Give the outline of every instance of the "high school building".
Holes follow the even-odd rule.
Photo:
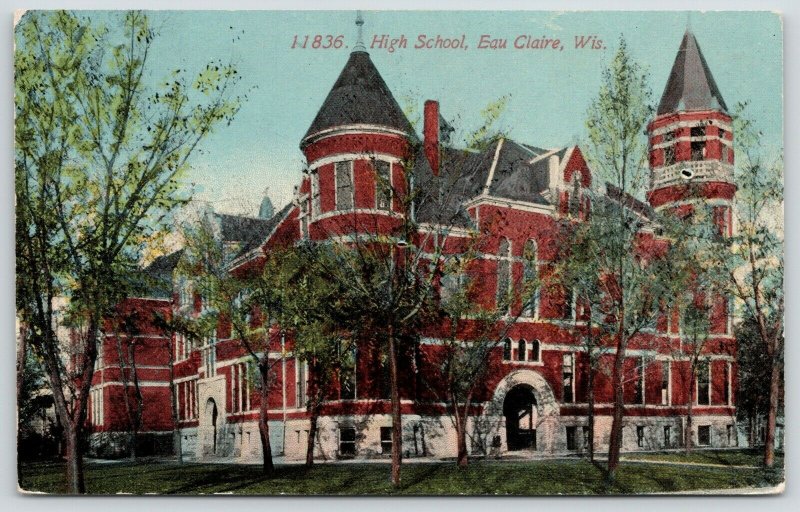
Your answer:
[[[503,137],[479,152],[451,148],[438,102],[426,101],[422,138],[417,135],[362,45],[352,52],[308,130],[298,141],[308,166],[293,202],[268,219],[215,215],[231,272],[260,267],[271,248],[306,238],[317,241],[340,235],[353,223],[390,234],[400,221],[404,165],[414,165],[412,185],[448,199],[413,210],[421,232],[446,232],[456,248],[472,229],[485,234],[478,265],[481,275],[481,300],[491,307],[522,274],[547,272],[558,255],[557,232],[564,219],[584,219],[591,207],[587,191],[596,186],[579,146],[545,149]],[[97,365],[90,403],[91,449],[102,456],[125,452],[130,420],[124,397],[129,369],[120,369],[119,358],[133,342],[143,409],[141,432],[145,442],[167,446],[171,442],[173,385],[184,454],[199,458],[226,457],[252,461],[261,456],[258,429],[259,394],[253,389],[252,362],[225,325],[199,345],[178,336],[168,337],[153,326],[151,313],[203,315],[205,306],[189,280],[174,273],[182,251],[155,260],[145,271],[170,285],[145,297],[129,299],[123,307],[135,314],[121,335],[108,332]],[[474,454],[579,454],[587,447],[587,355],[574,327],[582,322],[581,309],[562,287],[546,282],[494,352],[469,425],[469,449]],[[679,312],[665,311],[630,344],[625,365],[623,450],[630,451],[681,447],[688,400],[693,400],[693,440],[698,446],[723,447],[735,445],[735,345],[728,301],[716,296],[711,307],[711,336],[696,379],[688,380],[689,363],[681,351]],[[693,34],[685,32],[655,116],[649,125],[650,183],[646,204],[608,187],[606,199],[636,210],[646,224],[653,212],[663,210],[685,215],[699,202],[713,206],[715,224],[723,234],[732,234],[731,206],[734,194],[731,116]],[[320,417],[317,456],[325,459],[382,457],[391,451],[390,408],[379,349],[366,345],[349,354]],[[451,457],[456,455],[455,430],[442,402],[430,388],[438,349],[437,333],[424,333],[413,355],[400,358],[404,454],[408,457]],[[307,366],[292,353],[292,340],[274,329],[269,357],[274,360],[275,384],[269,395],[269,421],[273,452],[294,460],[304,458],[309,425],[306,407]],[[598,451],[608,448],[613,396],[609,376],[599,371],[595,378],[596,423],[595,440]]]

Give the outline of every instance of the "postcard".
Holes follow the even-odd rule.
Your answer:
[[[418,495],[769,494],[784,490],[783,324],[783,57],[781,16],[772,12],[305,11],[18,11],[14,28],[18,490],[51,494]]]

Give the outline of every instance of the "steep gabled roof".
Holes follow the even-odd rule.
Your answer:
[[[241,245],[233,256],[232,254],[232,259],[236,259],[263,244],[278,225],[286,216],[293,206],[292,203],[288,203],[278,212],[269,219],[236,216],[219,214],[222,236],[224,242],[237,242]]]
[[[302,141],[323,130],[342,125],[363,124],[377,125],[401,131],[415,138],[415,133],[411,125],[370,58],[368,52],[354,50],[305,135]]]
[[[184,252],[184,248],[166,255],[159,256],[143,269],[139,275],[139,279],[136,285],[142,291],[145,296],[153,298],[171,298],[173,286],[172,283],[173,273],[177,267]]]
[[[688,29],[683,37],[668,80],[657,111],[657,115],[681,111],[704,110],[718,110],[727,111],[727,107],[708,66],[695,37]]]
[[[550,204],[542,195],[542,192],[549,189],[549,163],[547,158],[534,159],[544,154],[543,150],[531,146],[523,145],[509,139],[505,139],[497,157],[493,178],[489,190],[489,195],[505,199],[543,204]],[[566,152],[566,147],[554,153],[561,160]]]

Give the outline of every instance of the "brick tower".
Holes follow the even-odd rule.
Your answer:
[[[682,215],[690,215],[698,201],[704,202],[713,208],[714,221],[724,234],[731,235],[731,205],[736,189],[733,173],[734,158],[731,119],[726,105],[693,33],[688,29],[683,37],[655,117],[648,126],[651,170],[648,200],[654,208],[674,210]]]

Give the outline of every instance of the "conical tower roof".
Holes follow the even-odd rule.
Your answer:
[[[367,53],[359,50],[351,53],[350,57],[303,139],[304,141],[309,137],[321,131],[338,126],[358,124],[376,125],[401,131],[414,137],[414,130]]]
[[[707,110],[718,110],[727,111],[727,107],[708,66],[695,37],[691,31],[687,30],[684,35],[658,108],[657,115],[680,111]]]

